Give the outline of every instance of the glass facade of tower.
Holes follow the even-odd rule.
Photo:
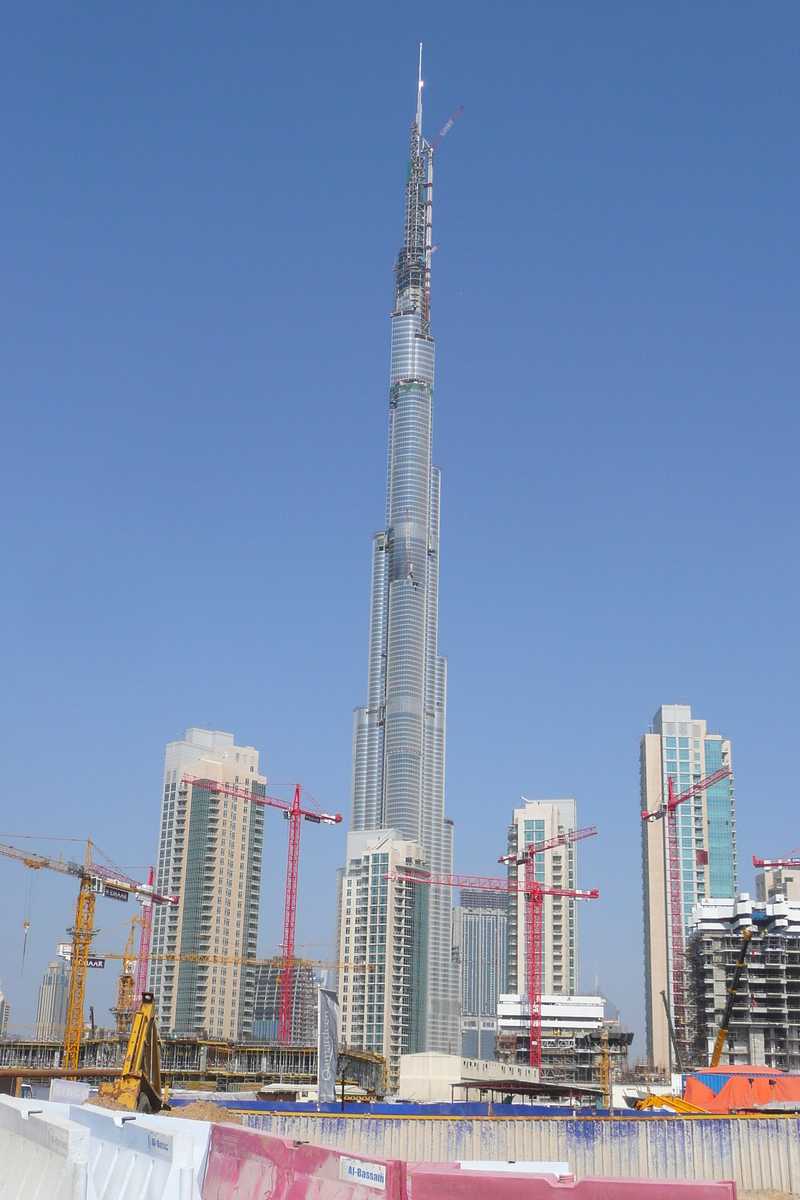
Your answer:
[[[395,300],[392,320],[386,525],[373,539],[372,592],[367,706],[355,711],[351,831],[388,830],[423,845],[427,870],[435,874],[452,872],[452,824],[444,818],[444,773],[446,698],[446,660],[437,652],[440,473],[431,460],[434,374],[434,344],[429,322],[430,220],[432,199],[432,152],[420,137],[421,106],[413,125],[406,191],[405,242],[397,257]],[[425,1047],[431,1051],[457,1052],[459,1038],[457,973],[451,954],[451,897],[447,888],[431,888],[428,907]]]
[[[732,774],[682,802],[676,810],[680,885],[680,915],[685,945],[692,911],[697,902],[712,899],[733,900],[737,893],[737,868],[734,784],[730,741],[708,730],[706,721],[693,715],[690,705],[663,705],[654,716],[651,730],[640,743],[640,789],[638,813],[657,810],[668,795],[671,781],[674,795],[682,794],[725,766]],[[682,1045],[687,1036],[681,1026],[682,1010],[675,1008],[668,836],[668,821],[640,822],[642,845],[646,1035],[648,1061],[658,1067],[674,1065],[662,992],[666,996]]]

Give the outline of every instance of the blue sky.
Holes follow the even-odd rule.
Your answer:
[[[4,511],[0,584],[2,833],[91,838],[124,868],[143,871],[155,856],[163,745],[194,723],[227,730],[258,748],[269,779],[299,779],[325,808],[349,813],[352,707],[365,700],[371,536],[383,520],[392,262],[402,239],[403,190],[419,40],[425,41],[425,129],[430,137],[461,103],[466,108],[437,155],[432,325],[438,341],[434,454],[443,471],[440,648],[449,657],[447,809],[456,822],[456,870],[494,872],[517,797],[577,796],[581,824],[597,823],[601,835],[580,847],[579,882],[602,893],[581,911],[581,978],[613,995],[643,1052],[643,988],[637,743],[660,703],[684,700],[733,742],[741,888],[753,890],[752,853],[777,854],[796,845],[798,654],[798,45],[800,10],[788,4],[223,5],[6,4],[0,16],[0,482]],[[0,980],[16,1026],[33,1023],[40,976],[71,918],[74,883],[1,860]],[[343,859],[345,830],[305,827],[297,942],[330,942],[335,868]],[[268,819],[259,949],[271,953],[282,931],[286,824]],[[104,1022],[117,985],[115,969],[91,976],[88,999]],[[110,932],[128,912],[101,901],[96,922]],[[23,920],[31,920],[28,959],[20,977]],[[124,928],[97,943],[121,949]]]

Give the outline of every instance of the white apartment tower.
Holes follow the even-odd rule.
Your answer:
[[[179,906],[155,906],[151,947],[150,986],[155,996],[159,1028],[164,1032],[205,1034],[223,1039],[237,1039],[252,1032],[255,969],[238,962],[203,963],[191,960],[196,956],[232,959],[256,958],[263,841],[264,806],[257,801],[266,792],[266,777],[258,774],[258,752],[251,746],[235,746],[233,734],[192,728],[183,740],[169,743],[166,748],[157,879],[159,893],[179,896]],[[242,797],[225,795],[202,783],[225,784],[246,795]],[[184,775],[197,782],[183,784]]]
[[[425,1001],[427,993],[429,886],[423,883],[403,882],[393,877],[399,872],[423,878],[427,875],[422,845],[401,839],[394,830],[350,832],[347,842],[347,867],[339,871],[339,901],[336,959],[342,965],[338,973],[342,1042],[353,1048],[372,1050],[386,1058],[389,1091],[396,1091],[399,1081],[401,1055],[420,1052],[425,1048]]]
[[[572,996],[577,995],[578,981],[577,900],[544,895],[543,911],[542,994]],[[543,800],[527,800],[523,797],[523,806],[515,808],[508,836],[509,853],[517,853],[532,844],[542,842],[578,828],[575,799]],[[508,936],[508,992],[523,995],[527,992],[526,977],[525,894],[521,891],[509,897]],[[577,844],[568,844],[536,855],[534,862],[535,880],[544,886],[571,889],[577,888]],[[512,863],[509,867],[509,877],[515,885],[521,868]]]
[[[681,1015],[675,1012],[673,991],[668,836],[667,820],[641,821],[641,811],[656,811],[667,797],[671,777],[675,796],[724,767],[732,767],[730,742],[718,734],[708,732],[706,721],[693,716],[689,705],[661,705],[653,720],[651,731],[640,742],[640,792],[637,818],[641,827],[645,966],[646,1044],[649,1063],[668,1070],[672,1061],[668,1022],[662,991],[666,997],[682,1041]],[[681,920],[685,947],[693,905],[709,898],[733,900],[737,893],[737,871],[733,779],[731,775],[678,806],[677,813],[680,866]]]

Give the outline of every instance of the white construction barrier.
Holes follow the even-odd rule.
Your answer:
[[[64,1116],[65,1106],[50,1106],[49,1102],[21,1101],[0,1095],[0,1200],[78,1200],[94,1200],[94,1193],[89,1191],[89,1130],[70,1121]],[[49,1113],[42,1112],[43,1108],[51,1108]]]
[[[211,1124],[156,1115],[130,1114],[86,1105],[82,1106],[0,1097],[0,1200],[113,1200],[134,1197],[138,1200],[199,1200],[207,1165]]]

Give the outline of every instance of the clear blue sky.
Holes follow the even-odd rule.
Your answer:
[[[644,1050],[637,743],[660,703],[683,699],[733,742],[741,887],[753,889],[752,853],[776,854],[797,844],[798,579],[798,133],[800,10],[794,5],[554,3],[516,5],[6,4],[0,16],[0,483],[4,507],[0,585],[2,833],[92,838],[123,867],[143,870],[155,857],[164,744],[192,724],[210,724],[258,747],[269,779],[299,779],[326,808],[349,812],[352,708],[365,700],[371,535],[383,522],[392,262],[402,239],[403,192],[419,40],[425,40],[425,131],[432,136],[460,103],[466,108],[437,155],[433,321],[437,342],[435,457],[443,472],[440,649],[449,656],[447,810],[456,822],[456,869],[494,873],[517,797],[577,796],[581,823],[597,823],[601,836],[580,848],[579,882],[602,896],[581,910],[581,978],[613,996]],[[70,919],[74,882],[1,861],[0,979],[16,1024],[32,1023],[42,971]],[[335,867],[343,860],[345,829],[304,828],[297,940],[331,941]],[[281,935],[286,825],[269,817],[259,948],[270,953]],[[88,1000],[106,1021],[117,969],[91,977]],[[99,902],[97,923],[107,931],[128,915],[121,905]],[[22,920],[31,919],[28,960],[21,980]]]

